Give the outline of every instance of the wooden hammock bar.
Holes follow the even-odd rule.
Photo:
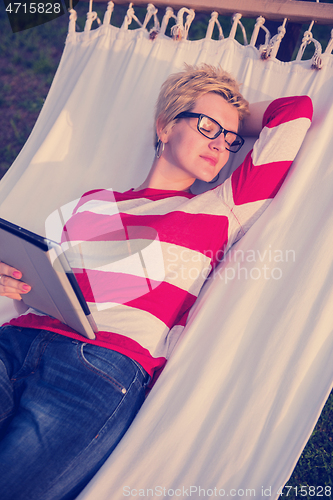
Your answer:
[[[176,10],[178,10],[183,7],[191,8],[198,12],[211,12],[215,11],[222,15],[231,15],[235,13],[241,13],[243,17],[256,18],[263,15],[266,19],[279,21],[287,18],[290,22],[307,23],[312,20],[321,25],[326,25],[333,24],[333,4],[321,2],[302,1],[292,0],[183,0],[157,0],[152,2],[156,7],[161,8],[169,6]],[[134,4],[140,6],[147,6],[148,1],[138,0],[134,0]],[[129,0],[115,0],[114,3],[118,4],[129,5]],[[109,0],[94,0],[97,2],[105,2]]]

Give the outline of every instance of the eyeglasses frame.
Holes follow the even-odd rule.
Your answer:
[[[229,152],[233,153],[237,153],[241,148],[244,144],[245,141],[243,137],[235,132],[227,130],[223,127],[215,120],[207,115],[200,113],[196,113],[185,111],[178,114],[174,119],[189,118],[198,118],[197,124],[197,128],[198,132],[208,139],[213,140],[220,136],[223,132],[224,138],[226,137],[227,133],[231,133],[236,135],[240,139],[241,143],[237,151],[233,151],[227,147],[226,148]],[[199,128],[199,124],[202,117],[206,117],[207,118],[218,125],[221,129],[213,136],[215,137],[210,137],[203,133]]]

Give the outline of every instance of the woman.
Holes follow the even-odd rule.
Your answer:
[[[271,103],[260,103],[249,108],[234,79],[220,69],[204,65],[199,68],[188,67],[182,72],[168,78],[161,89],[156,112],[156,156],[148,176],[141,186],[121,194],[105,189],[84,194],[63,230],[63,241],[71,242],[70,261],[99,329],[94,341],[88,340],[53,318],[29,311],[0,330],[0,357],[2,364],[2,431],[0,446],[0,461],[3,473],[0,483],[3,499],[74,499],[110,454],[125,432],[142,404],[146,386],[163,367],[183,329],[189,312],[206,278],[214,269],[223,255],[251,226],[278,191],[303,140],[312,116],[312,104],[307,96],[277,99]],[[255,135],[262,130],[253,150],[228,180],[218,187],[197,196],[189,191],[196,178],[209,183],[225,165],[231,153],[237,153],[244,141],[237,129],[243,119],[241,134]],[[21,272],[0,263],[0,294],[19,300],[24,293],[29,293],[30,286],[20,282]]]

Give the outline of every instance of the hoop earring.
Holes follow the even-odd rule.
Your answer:
[[[214,178],[215,179],[213,179],[207,183],[212,184],[218,181],[219,177],[219,172]]]
[[[165,145],[159,138],[158,144],[157,142],[156,153],[155,155],[157,159],[159,159],[164,151]]]

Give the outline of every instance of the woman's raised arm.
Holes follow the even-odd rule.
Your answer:
[[[262,129],[262,124],[264,112],[265,112],[268,106],[272,102],[270,99],[266,101],[256,102],[249,105],[250,114],[243,119],[240,126],[240,134],[244,136],[253,137],[259,135]]]

